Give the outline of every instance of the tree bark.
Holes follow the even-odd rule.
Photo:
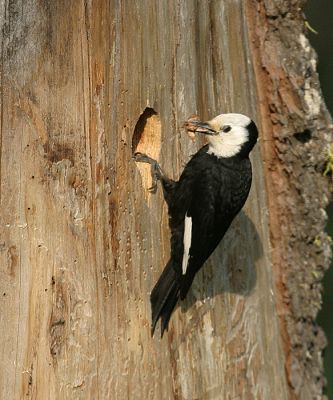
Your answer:
[[[270,237],[272,249],[272,259],[277,297],[277,310],[280,321],[280,333],[286,358],[286,371],[291,398],[307,399],[322,398],[322,391],[325,384],[321,353],[326,344],[325,336],[314,320],[321,306],[321,280],[331,257],[331,240],[324,231],[327,218],[325,209],[330,197],[328,181],[323,174],[328,161],[327,150],[332,140],[332,121],[322,98],[316,66],[317,58],[306,36],[306,26],[304,16],[301,11],[304,1],[291,2],[279,0],[247,1],[248,20],[258,95],[260,119],[262,126],[263,152],[270,218]]]
[[[328,192],[323,172],[330,120],[321,97],[313,52],[306,37],[300,1],[259,0],[194,2],[162,1],[79,1],[5,0],[0,3],[1,45],[1,123],[0,318],[0,398],[9,399],[306,399],[321,398],[324,380],[320,358],[325,339],[314,321],[320,305],[320,280],[330,257],[328,238],[323,233]],[[151,338],[149,294],[169,257],[169,237],[167,211],[160,188],[155,196],[147,191],[151,183],[149,167],[133,163],[132,153],[139,149],[158,159],[169,176],[177,179],[184,165],[203,143],[190,142],[181,125],[194,112],[204,119],[230,111],[243,113],[256,120],[262,137],[252,156],[254,179],[249,200],[217,250],[196,277],[189,296],[173,314],[167,335]]]

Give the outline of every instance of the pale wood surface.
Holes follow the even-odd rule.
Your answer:
[[[0,337],[0,399],[14,399],[288,399],[288,394],[272,278],[265,189],[259,144],[253,154],[254,182],[246,207],[203,271],[198,274],[189,297],[172,318],[169,331],[162,340],[150,337],[150,316],[149,293],[168,259],[169,241],[166,210],[160,189],[156,195],[148,194],[149,173],[132,162],[132,137],[137,121],[147,106],[158,113],[147,121],[139,148],[158,158],[169,175],[177,179],[184,164],[200,145],[189,140],[180,127],[187,117],[196,111],[203,119],[228,111],[243,112],[256,120],[256,99],[242,1],[185,2],[169,1],[50,1],[24,0],[0,3],[2,56],[1,71],[1,114]]]

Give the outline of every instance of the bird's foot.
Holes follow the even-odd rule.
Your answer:
[[[142,162],[152,164],[150,165],[157,164],[157,161],[153,159],[147,155],[143,153],[139,152],[135,152],[137,153],[134,153],[133,158],[136,162]]]
[[[157,189],[157,182],[162,178],[163,174],[160,166],[157,161],[153,159],[145,154],[138,152],[133,155],[133,159],[137,162],[141,162],[150,164],[151,166],[152,186],[147,190],[151,193],[156,193]]]

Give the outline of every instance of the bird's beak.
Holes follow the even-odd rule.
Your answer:
[[[196,121],[191,121],[191,124],[195,125],[193,131],[196,133],[202,133],[208,135],[215,135],[219,134],[206,122]]]

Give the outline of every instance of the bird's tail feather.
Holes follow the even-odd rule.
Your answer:
[[[173,311],[177,303],[179,296],[179,288],[177,284],[174,284],[172,289],[168,297],[168,299],[161,311],[161,337],[163,334],[164,330],[167,330],[169,321]]]
[[[195,273],[194,273],[189,272],[184,275],[181,276],[179,284],[180,291],[179,295],[181,300],[184,300],[191,286],[194,279]]]
[[[178,300],[179,296],[179,284],[177,279],[177,275],[174,268],[171,259],[167,264],[165,268],[152,291],[150,298],[151,302],[152,314],[152,336],[154,333],[154,331],[159,318],[161,318],[161,336],[163,336],[164,330],[167,329],[170,318],[173,310]]]

